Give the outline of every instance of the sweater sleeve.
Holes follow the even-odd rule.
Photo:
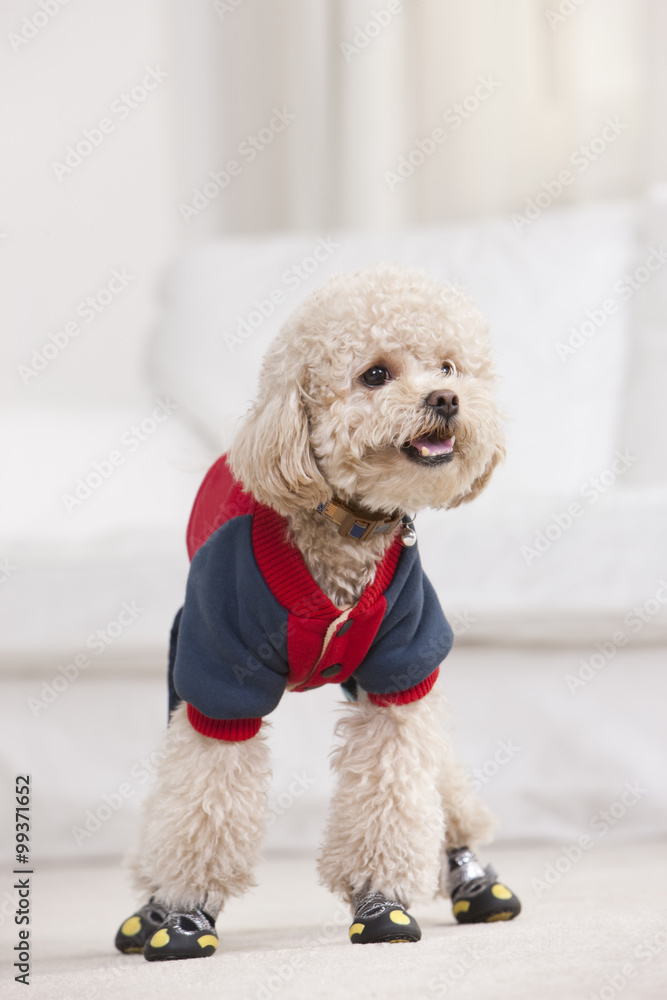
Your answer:
[[[369,651],[354,676],[374,704],[403,704],[419,699],[430,691],[437,677],[439,666],[451,649],[453,642],[453,633],[445,617],[434,589],[424,573],[415,547],[404,551],[391,584],[385,592],[387,607],[380,627]]]
[[[369,700],[374,704],[381,707],[391,705],[402,705],[409,704],[426,696],[432,689],[439,675],[439,667],[424,680],[403,691],[380,694],[368,693]]]
[[[204,735],[227,740],[243,740],[255,735],[263,717],[275,709],[285,690],[288,672],[287,651],[287,612],[275,601],[260,573],[252,552],[250,514],[226,522],[198,549],[192,560],[179,632],[174,671],[174,684],[178,696],[189,704],[188,716],[192,726]]]

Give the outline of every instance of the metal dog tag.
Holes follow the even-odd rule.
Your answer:
[[[417,537],[412,518],[407,515],[402,518],[403,524],[401,535],[401,541],[407,548],[412,546],[417,542]]]

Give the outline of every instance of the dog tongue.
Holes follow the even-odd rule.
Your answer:
[[[412,446],[424,456],[431,455],[438,455],[451,453],[453,450],[453,439],[451,438],[444,440],[429,438],[419,438],[410,442]]]

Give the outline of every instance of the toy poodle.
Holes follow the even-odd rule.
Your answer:
[[[321,881],[351,905],[351,943],[418,941],[422,931],[409,909],[414,900],[450,897],[457,922],[509,920],[520,912],[520,901],[473,852],[490,837],[495,820],[473,793],[445,735],[433,684],[454,637],[421,565],[413,519],[423,508],[451,508],[477,497],[504,454],[501,416],[494,399],[494,374],[487,328],[479,312],[460,290],[435,283],[422,272],[383,263],[352,274],[340,273],[308,297],[288,320],[264,357],[256,399],[228,451],[207,473],[194,504],[187,535],[191,564],[184,603],[172,630],[169,667],[170,719],[154,788],[145,805],[139,844],[131,861],[137,885],[150,899],[117,931],[116,946],[123,952],[142,952],[149,961],[210,956],[218,945],[215,922],[227,899],[251,888],[266,820],[271,767],[265,720],[287,691],[305,692],[327,683],[341,684],[347,701],[336,731],[340,740],[331,758],[337,781],[318,864]]]

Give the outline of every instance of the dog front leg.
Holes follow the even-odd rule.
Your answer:
[[[267,794],[270,771],[269,751],[262,730],[251,739],[240,742],[227,742],[203,736],[192,728],[187,717],[187,706],[182,704],[174,711],[163,745],[155,786],[144,807],[139,845],[130,862],[137,887],[151,895],[154,909],[185,916],[196,923],[200,912],[214,921],[227,899],[242,894],[254,884],[254,874],[267,815]],[[147,958],[172,958],[171,950],[178,947],[178,934],[167,919],[143,949]],[[214,950],[217,941],[213,931],[208,934],[202,920],[203,937]]]
[[[343,742],[332,754],[332,766],[338,778],[319,862],[320,880],[352,905],[355,914],[350,936],[354,944],[391,940],[418,940],[421,935],[417,922],[405,911],[414,899],[432,898],[438,887],[439,856],[444,837],[444,823],[439,787],[441,732],[428,697],[407,705],[375,706],[362,692],[360,703],[348,706],[336,729]]]

